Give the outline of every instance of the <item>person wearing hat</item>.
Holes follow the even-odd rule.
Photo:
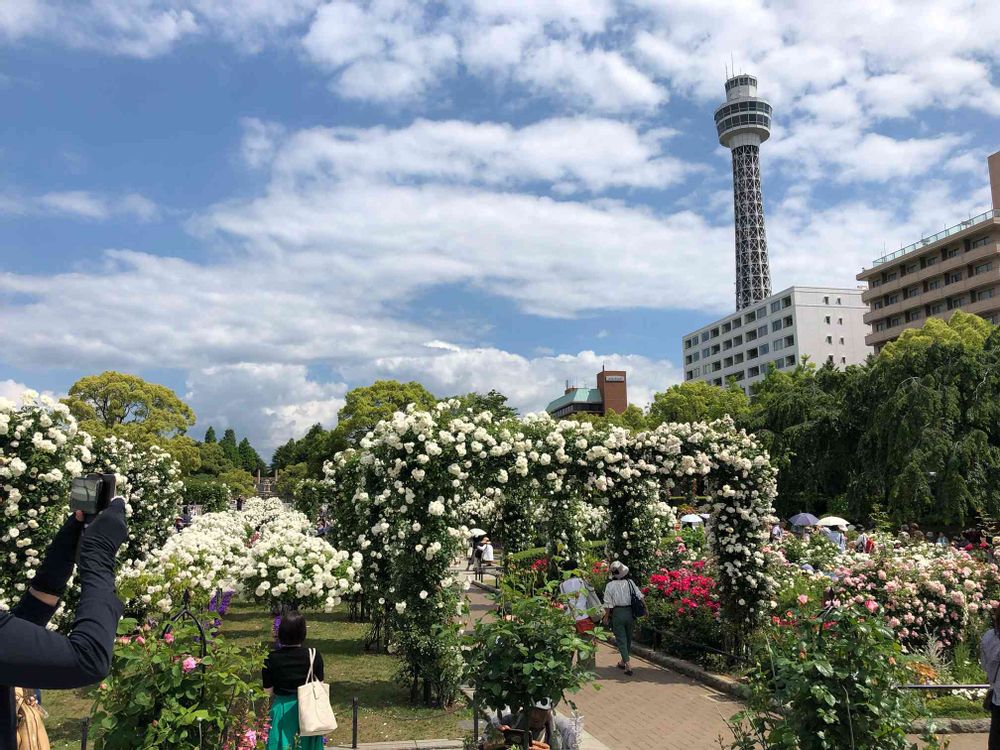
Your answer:
[[[554,701],[548,697],[534,702],[531,708],[526,712],[521,711],[514,715],[509,710],[491,716],[491,723],[501,732],[508,729],[528,732],[531,741],[530,750],[543,750],[547,747],[553,750],[575,750],[578,745],[577,731],[573,721],[554,712]],[[485,750],[499,750],[508,746],[505,742],[497,744],[485,744]]]
[[[493,565],[494,559],[494,550],[491,541],[488,536],[484,536],[481,541],[477,549],[479,553],[477,561],[477,572],[482,573],[485,567]]]
[[[630,653],[634,623],[631,603],[633,595],[637,595],[640,599],[644,598],[642,592],[634,582],[627,578],[630,569],[623,563],[616,560],[611,565],[609,571],[612,577],[606,586],[604,594],[605,625],[610,627],[614,634],[621,658],[616,667],[624,670],[627,676],[631,676],[633,672],[630,665]]]

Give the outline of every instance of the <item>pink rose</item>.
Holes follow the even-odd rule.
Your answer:
[[[182,663],[182,670],[186,673],[193,671],[197,666],[197,662],[195,658],[189,655]]]
[[[873,600],[868,599],[863,606],[870,612],[874,612],[878,609],[878,604]]]
[[[809,597],[808,596],[804,594],[800,594],[797,598],[797,600],[800,605],[804,605],[809,601]]]
[[[142,636],[136,636],[134,640],[140,645],[145,645],[145,638]]]
[[[173,643],[174,641],[174,636],[171,632],[167,632],[163,637],[164,641],[169,644]]]

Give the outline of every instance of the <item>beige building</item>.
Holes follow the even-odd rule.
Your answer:
[[[980,315],[994,323],[1000,322],[1000,151],[988,158],[993,209],[875,260],[872,269],[863,269],[856,278],[869,284],[861,299],[869,306],[863,320],[872,327],[865,342],[877,352],[887,343],[895,339],[907,328],[919,327],[930,317],[947,318],[957,309]]]

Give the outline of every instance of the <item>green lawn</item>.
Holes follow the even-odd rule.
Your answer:
[[[331,684],[331,695],[340,728],[331,736],[334,744],[351,745],[351,704],[353,696],[359,698],[359,743],[409,739],[458,738],[463,735],[458,722],[471,719],[471,713],[462,705],[450,711],[410,707],[408,691],[399,686],[394,679],[398,666],[397,660],[391,656],[366,654],[361,647],[367,624],[348,622],[345,607],[334,612],[310,614],[308,645],[315,647],[323,654],[326,680]],[[46,723],[54,750],[77,750],[80,746],[80,720],[89,713],[92,703],[91,690],[76,691],[46,691],[42,700],[51,717]],[[223,636],[247,644],[271,641],[272,618],[265,611],[236,607],[224,617]]]

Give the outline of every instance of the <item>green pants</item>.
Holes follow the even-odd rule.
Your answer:
[[[293,695],[276,695],[273,701],[270,714],[271,718],[271,726],[266,750],[323,750],[323,738],[318,736],[310,737],[298,737],[299,727],[297,696]]]
[[[611,617],[611,626],[622,661],[626,663],[629,661],[632,642],[632,637],[634,621],[630,607],[616,607],[612,610]]]

